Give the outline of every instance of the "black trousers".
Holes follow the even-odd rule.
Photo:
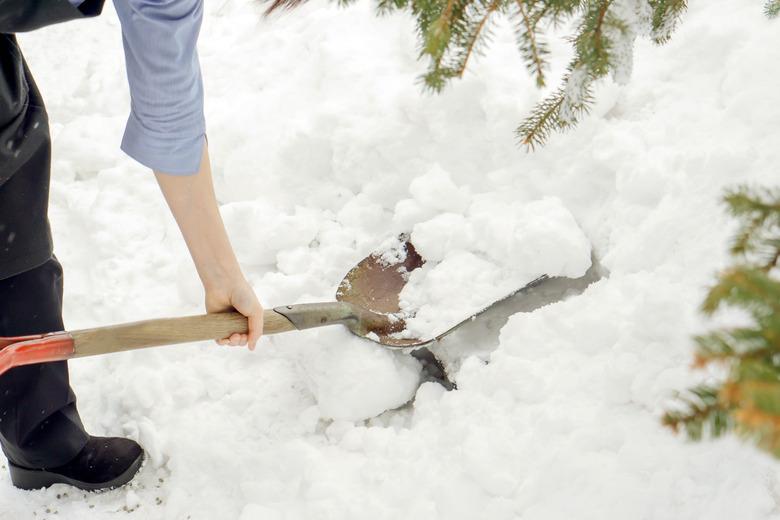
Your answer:
[[[83,447],[88,439],[76,408],[76,397],[70,388],[67,361],[17,367],[0,376],[0,440],[4,454],[15,464],[33,468],[49,468],[59,466],[71,460]],[[40,266],[0,281],[0,336],[13,336],[42,333],[63,330],[61,314],[63,287],[62,269],[56,258],[52,258]]]
[[[34,132],[22,132],[13,144],[25,160],[20,164],[6,161],[1,163],[6,179],[0,185],[0,336],[16,336],[59,331],[64,329],[61,315],[63,283],[61,266],[53,255],[47,215],[50,172],[50,142],[43,103],[37,99],[34,116],[40,121]],[[0,446],[10,461],[18,465],[33,468],[53,468],[68,462],[82,449],[88,439],[76,409],[76,399],[69,385],[68,367],[65,361],[14,368],[0,376]],[[27,70],[30,93],[37,92]],[[7,80],[6,76],[0,75],[0,80]]]

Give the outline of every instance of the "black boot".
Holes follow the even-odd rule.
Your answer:
[[[141,467],[144,456],[143,449],[133,440],[122,438],[90,437],[85,447],[70,462],[55,468],[26,468],[9,462],[9,466],[12,483],[17,487],[23,489],[38,489],[61,483],[67,484],[83,490],[96,490],[119,487],[130,481]]]

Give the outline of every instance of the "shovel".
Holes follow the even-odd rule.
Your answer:
[[[406,237],[401,237],[401,245],[391,260],[382,252],[373,253],[349,271],[338,287],[335,302],[297,304],[273,308],[264,312],[264,331],[266,335],[338,324],[346,326],[352,333],[393,349],[415,349],[438,341],[497,302],[492,303],[441,334],[430,338],[417,338],[405,336],[406,323],[399,307],[399,295],[412,271],[421,267],[424,261]],[[83,330],[14,337],[0,337],[0,374],[18,366],[132,350],[150,347],[224,338],[234,333],[246,333],[248,329],[247,318],[236,311],[193,316],[150,320]],[[544,275],[506,296],[503,300],[522,290],[535,286],[549,278]]]

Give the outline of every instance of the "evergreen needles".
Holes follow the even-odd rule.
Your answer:
[[[780,0],[767,0],[765,4],[765,13],[768,17],[773,18],[777,17],[780,12]]]
[[[425,88],[435,92],[441,91],[451,79],[462,77],[472,57],[486,51],[496,17],[507,17],[511,22],[515,33],[519,54],[525,67],[539,88],[547,86],[549,52],[545,33],[550,27],[566,25],[574,28],[574,33],[570,38],[574,56],[560,86],[536,106],[516,130],[519,141],[530,150],[544,144],[553,132],[568,129],[586,115],[593,102],[593,84],[610,73],[618,80],[624,80],[630,72],[633,43],[637,35],[646,35],[658,43],[666,42],[686,7],[686,0],[378,0],[377,9],[380,14],[403,9],[412,13],[416,21],[421,58],[427,61],[428,69],[421,79]],[[293,7],[306,0],[272,0],[268,13],[278,8]],[[341,5],[353,0],[337,0]],[[766,7],[776,4],[779,0],[772,0]]]
[[[780,190],[752,189],[744,186],[726,193],[724,200],[731,213],[741,223],[730,251],[735,259],[735,265],[721,273],[702,304],[702,311],[709,315],[726,306],[743,310],[751,318],[746,326],[718,330],[696,337],[695,367],[704,367],[714,363],[725,365],[729,372],[724,382],[716,385],[699,386],[677,396],[675,409],[664,414],[663,423],[675,430],[684,430],[691,439],[698,440],[705,435],[716,437],[732,429],[756,441],[760,447],[780,458],[780,270],[777,265],[780,258]]]

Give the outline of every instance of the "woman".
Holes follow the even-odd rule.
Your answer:
[[[217,342],[254,348],[262,332],[263,309],[237,263],[218,210],[211,177],[203,114],[203,95],[196,45],[202,17],[202,0],[114,0],[120,20],[132,106],[121,148],[137,161],[151,168],[183,235],[205,289],[207,312],[217,312],[234,308],[249,318],[249,334],[234,334]],[[99,15],[105,0],[4,0],[0,7],[0,336],[16,336],[62,330],[62,270],[53,252],[47,216],[50,157],[50,138],[45,107],[13,34],[61,22]],[[143,461],[143,449],[130,439],[93,437],[86,433],[77,412],[75,395],[70,388],[66,361],[15,368],[0,377],[0,443],[8,461],[13,484],[29,490],[61,482],[89,490],[120,486],[131,480]]]

